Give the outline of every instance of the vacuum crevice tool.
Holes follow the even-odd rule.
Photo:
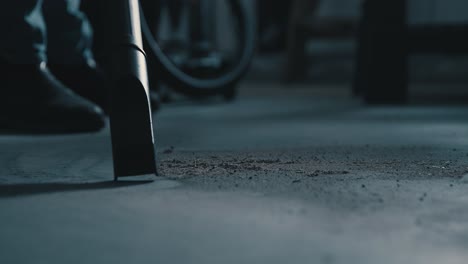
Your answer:
[[[110,84],[109,90],[110,94],[110,119],[114,172],[114,178],[146,175],[150,174],[157,175],[151,109],[149,97],[149,88],[146,58],[143,47],[140,19],[139,0],[108,0],[106,8],[108,15],[110,40],[112,44],[109,70]]]

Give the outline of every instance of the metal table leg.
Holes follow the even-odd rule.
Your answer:
[[[358,64],[366,64],[364,65],[359,65],[358,69],[364,72],[357,72],[359,79],[358,85],[364,86],[355,88],[362,92],[367,103],[386,104],[396,104],[403,103],[407,100],[408,86],[408,42],[406,4],[407,0],[366,0],[364,7],[364,20],[362,24],[363,30],[360,35],[360,41],[365,41],[367,44],[362,44],[366,50],[360,57]]]

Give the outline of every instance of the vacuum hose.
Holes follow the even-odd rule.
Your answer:
[[[190,75],[181,70],[164,52],[155,39],[150,29],[148,22],[145,17],[143,7],[141,12],[142,14],[141,22],[147,48],[152,55],[158,72],[164,80],[175,90],[188,95],[207,95],[216,94],[222,92],[226,87],[230,87],[239,81],[244,75],[249,67],[256,50],[256,38],[257,32],[255,15],[252,10],[247,7],[245,1],[241,0],[227,0],[229,6],[233,13],[234,17],[236,17],[239,42],[241,46],[242,53],[237,62],[227,72],[209,79],[198,78]]]

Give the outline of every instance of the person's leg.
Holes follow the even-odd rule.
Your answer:
[[[43,0],[22,0],[12,2],[0,9],[0,28],[4,37],[0,43],[0,129],[8,129],[26,131],[39,130],[45,132],[53,132],[57,131],[66,132],[93,131],[101,129],[105,125],[103,113],[97,106],[77,95],[57,80],[47,67],[47,54],[46,27],[42,13]]]
[[[107,111],[107,93],[105,87],[104,77],[100,69],[98,69],[92,53],[92,43],[93,33],[92,28],[85,14],[80,9],[81,0],[44,0],[43,10],[45,22],[47,26],[48,54],[49,64],[53,73],[65,84],[78,94],[96,103]]]
[[[2,32],[2,39],[0,42],[0,57],[16,64],[27,64],[38,63],[46,60],[45,26],[41,11],[41,8],[43,0],[22,0],[18,1],[9,1],[0,8],[0,32]]]
[[[49,61],[53,64],[72,64],[77,65],[87,63],[93,59],[92,50],[92,37],[93,33],[92,28],[85,14],[80,9],[80,4],[81,0],[44,0],[43,8],[44,18],[47,28],[47,37],[48,55]]]

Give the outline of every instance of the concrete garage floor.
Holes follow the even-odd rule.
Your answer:
[[[62,136],[0,136],[0,263],[204,263],[360,263],[466,263],[468,242],[468,179],[463,178],[468,169],[468,106],[416,105],[405,107],[363,107],[359,101],[351,99],[344,85],[300,85],[286,89],[277,84],[248,82],[243,84],[239,100],[230,104],[215,102],[199,104],[181,102],[166,107],[156,118],[156,140],[161,173],[168,178],[150,182],[134,182],[112,183],[111,153],[108,130],[98,134]]]

